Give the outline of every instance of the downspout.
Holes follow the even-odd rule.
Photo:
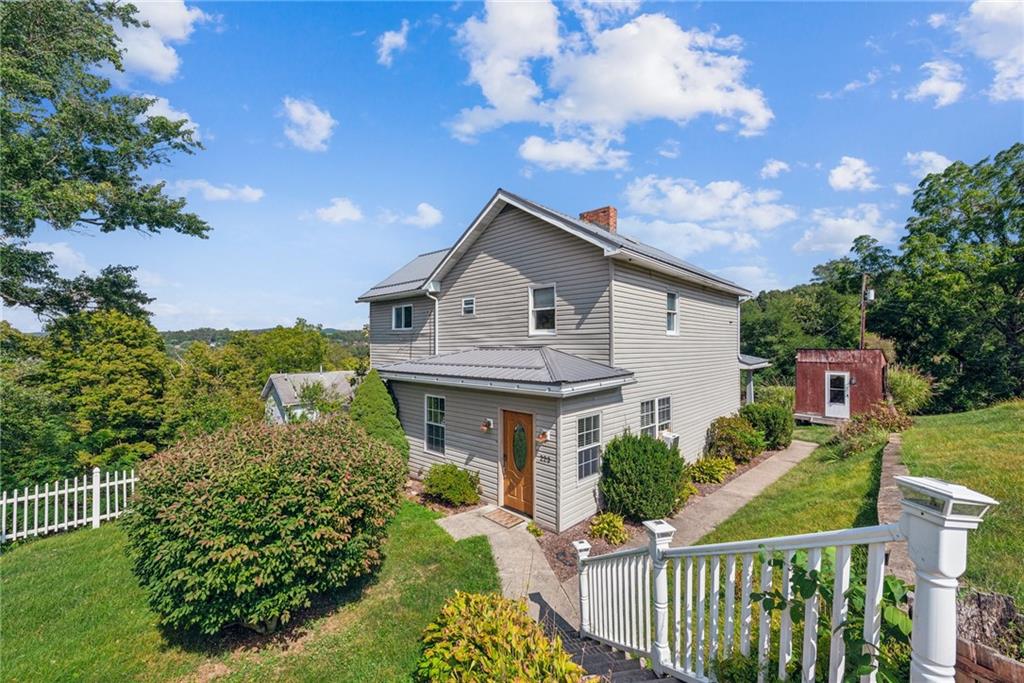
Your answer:
[[[426,296],[434,302],[433,327],[433,350],[432,355],[437,355],[439,352],[439,342],[438,338],[439,330],[439,299],[429,291],[426,291]]]

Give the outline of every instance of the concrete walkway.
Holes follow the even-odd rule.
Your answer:
[[[496,508],[491,505],[436,520],[438,524],[457,540],[473,536],[482,535],[488,538],[501,581],[503,596],[515,599],[526,598],[531,616],[538,621],[551,620],[554,616],[553,612],[574,625],[579,618],[576,603],[570,600],[549,564],[537,540],[526,529],[526,521],[511,528],[505,528],[483,516]]]

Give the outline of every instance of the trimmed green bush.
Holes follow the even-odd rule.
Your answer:
[[[134,571],[160,621],[171,628],[214,634],[229,624],[243,624],[263,633],[273,630],[299,609],[309,606],[313,595],[342,587],[373,570],[382,561],[379,549],[399,504],[407,470],[401,455],[386,443],[369,437],[343,414],[324,420],[275,427],[261,422],[244,423],[211,435],[186,440],[142,464],[130,513],[123,517]]]
[[[763,433],[766,447],[773,450],[778,450],[788,447],[792,441],[795,424],[793,410],[780,405],[755,403],[743,406],[739,414],[745,419],[757,430]]]
[[[605,447],[602,457],[602,475],[599,486],[606,508],[629,519],[639,521],[661,518],[670,515],[676,508],[677,496],[684,480],[685,464],[676,449],[670,449],[664,442],[646,435],[639,436],[626,433],[613,438]]]
[[[612,545],[620,545],[629,539],[629,534],[626,530],[622,516],[612,512],[605,512],[594,516],[591,520],[590,524],[589,535],[593,538],[603,539]]]
[[[397,410],[391,396],[375,369],[369,372],[355,390],[350,408],[349,414],[370,436],[383,440],[399,451],[407,461],[409,455],[409,445],[405,434],[397,415]]]
[[[755,397],[755,403],[780,406],[787,409],[791,412],[795,410],[795,386],[768,384],[756,388],[754,393]]]
[[[450,463],[432,465],[423,481],[424,493],[445,503],[456,506],[476,504],[479,500],[479,477],[477,473],[468,471]]]
[[[559,638],[549,639],[538,623],[529,616],[524,602],[511,600],[496,594],[477,594],[458,591],[444,604],[437,620],[426,627],[423,638],[424,649],[415,674],[419,681],[436,682],[544,681],[554,683],[575,683],[582,680],[585,672],[563,648]]]
[[[932,379],[913,367],[890,366],[887,374],[889,391],[896,406],[907,414],[915,414],[921,411],[930,401],[932,397]]]
[[[711,425],[709,430],[707,455],[713,457],[730,458],[737,463],[747,463],[765,449],[764,435],[753,427],[747,420],[735,414],[734,416],[717,418]]]
[[[691,481],[698,483],[720,483],[736,470],[736,462],[730,458],[707,456],[687,466],[687,473]]]

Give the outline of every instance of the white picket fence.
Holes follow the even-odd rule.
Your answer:
[[[126,470],[101,472],[99,468],[94,468],[91,474],[57,481],[0,494],[0,543],[53,533],[88,525],[99,527],[101,522],[118,517],[126,510],[129,499],[135,489],[136,475],[134,470]]]
[[[817,593],[804,601],[803,634],[795,633],[789,605],[776,621],[750,594],[778,588],[789,603],[795,554],[806,558],[805,570],[821,570],[824,550],[835,548],[832,612],[827,616],[831,629],[827,678],[832,683],[846,680],[849,675],[842,625],[847,621],[853,549],[866,546],[867,565],[862,639],[868,651],[879,646],[882,622],[881,607],[887,543],[908,542],[916,573],[912,634],[911,681],[953,683],[956,647],[956,578],[966,569],[966,537],[996,501],[961,486],[922,477],[896,477],[904,494],[902,519],[896,524],[730,543],[670,548],[675,529],[663,520],[645,522],[650,545],[590,558],[588,542],[578,540],[581,635],[648,659],[656,673],[691,683],[713,682],[716,663],[736,651],[745,656],[756,656],[760,680],[787,680],[787,670],[792,665],[794,638],[801,638],[800,681],[816,681],[819,611],[823,602]],[[777,671],[768,671],[772,643],[777,643]],[[772,558],[782,558],[777,584]],[[874,683],[876,674],[860,676],[861,683]],[[669,578],[674,586],[670,601]]]

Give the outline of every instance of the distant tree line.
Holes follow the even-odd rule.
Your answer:
[[[968,410],[1008,398],[1024,396],[1024,246],[1020,243],[1024,216],[1024,144],[1019,143],[972,166],[958,161],[941,173],[928,175],[914,192],[913,215],[907,222],[907,233],[896,250],[889,250],[868,235],[856,238],[850,255],[814,267],[812,282],[781,291],[765,291],[742,305],[742,351],[772,359],[774,367],[758,372],[760,382],[793,383],[796,348],[855,348],[859,340],[859,305],[862,274],[866,273],[877,298],[867,309],[868,346],[882,347],[902,365],[913,366],[933,379],[935,394],[927,410],[936,412]]]

